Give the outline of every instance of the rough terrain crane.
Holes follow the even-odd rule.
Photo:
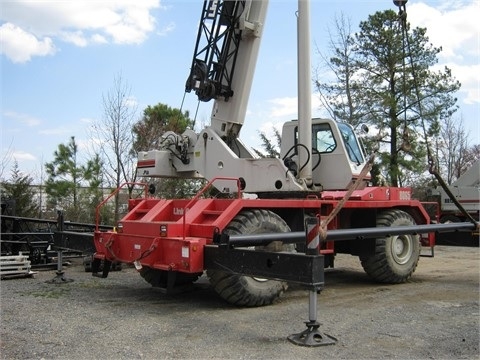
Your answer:
[[[144,279],[154,286],[173,292],[177,287],[196,281],[205,271],[215,291],[228,302],[240,306],[257,306],[271,304],[285,291],[289,282],[306,284],[317,290],[323,283],[323,267],[333,267],[335,254],[346,253],[358,256],[365,271],[378,282],[400,283],[412,276],[419,260],[421,245],[433,247],[435,242],[434,232],[465,228],[472,229],[474,224],[454,225],[430,224],[430,218],[422,204],[412,198],[410,188],[380,187],[369,186],[369,166],[372,159],[366,156],[356,135],[349,125],[328,119],[311,119],[310,28],[310,4],[304,0],[298,1],[298,120],[288,122],[282,127],[281,158],[257,158],[242,142],[239,137],[245,116],[268,5],[268,1],[206,1],[203,5],[195,50],[185,91],[195,93],[201,101],[213,101],[211,124],[198,133],[190,129],[181,134],[167,132],[161,137],[160,148],[138,153],[138,177],[203,178],[208,180],[208,186],[192,199],[161,199],[148,195],[148,185],[144,184],[145,197],[129,200],[129,212],[117,223],[115,231],[95,231],[94,274],[107,277],[109,262],[116,261],[134,264]],[[204,196],[211,185],[229,196],[210,198]],[[100,260],[104,262],[103,273],[99,273]]]

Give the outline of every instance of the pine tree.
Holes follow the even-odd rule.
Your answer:
[[[35,190],[33,186],[33,178],[22,173],[19,168],[18,163],[15,159],[11,171],[11,180],[3,183],[2,185],[3,189],[2,197],[4,201],[9,201],[14,207],[14,215],[21,217],[30,217],[34,218],[39,216],[39,206]]]
[[[337,120],[351,123],[355,126],[361,123],[369,124],[371,128],[383,133],[378,169],[392,186],[402,185],[403,175],[407,171],[417,172],[422,171],[427,163],[426,154],[426,138],[437,135],[439,130],[439,122],[451,116],[456,109],[456,99],[453,95],[460,87],[460,83],[456,81],[448,67],[438,72],[432,69],[442,48],[435,48],[430,44],[424,28],[410,29],[407,22],[406,27],[406,39],[398,16],[392,9],[370,15],[368,20],[360,23],[360,30],[351,37],[347,37],[343,47],[339,46],[334,50],[334,55],[330,60],[339,74],[335,85],[329,86],[317,81],[330,103]],[[346,97],[344,89],[353,89]]]
[[[266,157],[269,158],[280,158],[280,152],[279,150],[281,146],[281,135],[278,129],[273,126],[273,134],[275,139],[275,143],[269,138],[265,132],[260,132],[260,138],[262,141],[262,145],[263,151],[253,148],[256,155],[262,158]]]
[[[67,144],[59,144],[58,148],[54,153],[54,161],[44,164],[48,178],[46,182],[46,191],[53,206],[60,206],[64,208],[72,208],[77,209],[78,205],[78,190],[82,176],[82,170],[77,161],[78,147],[75,141],[75,137],[73,135]]]
[[[143,116],[133,127],[134,140],[133,149],[135,152],[156,149],[160,147],[159,141],[166,131],[172,131],[178,134],[182,133],[188,128],[194,128],[194,123],[189,117],[189,112],[187,111],[183,113],[178,109],[172,108],[167,105],[160,103],[154,106],[147,106],[143,112]]]
[[[94,217],[91,209],[99,203],[102,196],[101,190],[102,180],[102,164],[98,153],[84,165],[79,163],[78,146],[73,135],[67,144],[60,144],[55,152],[53,161],[45,164],[45,167],[48,177],[45,183],[45,189],[49,199],[50,206],[63,209],[65,213],[65,217],[72,221],[91,221]]]

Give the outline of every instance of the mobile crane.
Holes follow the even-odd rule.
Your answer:
[[[474,228],[474,224],[430,224],[430,217],[420,202],[412,199],[410,188],[378,187],[369,186],[369,167],[372,158],[367,158],[357,137],[349,125],[326,119],[311,119],[310,38],[309,1],[298,0],[298,120],[285,123],[282,133],[281,158],[257,158],[242,142],[239,137],[244,120],[267,10],[268,1],[217,1],[205,0],[203,6],[191,69],[186,84],[186,92],[194,92],[202,102],[214,100],[210,124],[198,134],[189,129],[180,135],[170,131],[161,136],[161,148],[138,153],[137,175],[141,177],[204,178],[210,182],[194,199],[159,199],[148,195],[148,185],[143,183],[145,194],[142,198],[129,200],[129,211],[118,223],[114,231],[95,231],[94,239],[96,248],[92,270],[95,275],[107,277],[110,262],[116,261],[134,264],[144,279],[154,286],[173,291],[180,286],[196,281],[205,271],[215,291],[228,302],[240,306],[259,306],[273,303],[286,289],[288,282],[297,282],[317,289],[323,285],[323,267],[333,267],[335,254],[346,253],[358,256],[365,271],[378,282],[401,283],[411,277],[417,266],[422,246],[435,246],[435,231]],[[229,196],[212,198],[202,197],[210,185]],[[316,221],[321,236],[310,236],[309,225]],[[103,272],[99,272],[100,261],[104,261]]]

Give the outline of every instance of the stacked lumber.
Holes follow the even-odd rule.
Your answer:
[[[35,273],[31,271],[31,264],[27,256],[23,255],[20,252],[19,255],[7,256],[0,256],[0,275],[1,279],[9,278],[14,277],[24,277],[31,276]]]

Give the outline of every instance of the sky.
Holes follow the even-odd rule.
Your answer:
[[[86,156],[91,141],[89,129],[104,116],[102,97],[112,89],[116,77],[120,76],[131,89],[131,103],[137,106],[139,120],[145,107],[161,103],[180,109],[193,53],[203,1],[199,0],[117,0],[87,1],[49,0],[0,0],[1,120],[1,177],[8,179],[15,158],[20,170],[38,181],[44,176],[42,164],[52,161],[54,151],[73,136],[79,146],[79,156]],[[297,118],[296,20],[297,0],[271,0],[269,6],[245,122],[240,137],[249,147],[260,148],[259,132],[270,133],[275,125],[278,129],[283,122]],[[455,116],[462,121],[471,145],[480,143],[480,51],[479,0],[410,0],[407,4],[408,21],[414,26],[426,27],[428,36],[432,44],[443,49],[438,58],[440,67],[448,66],[463,85],[457,94],[459,110]],[[350,20],[354,30],[373,13],[389,9],[398,11],[391,0],[311,0],[312,79],[320,60],[316,49],[326,53],[328,40],[335,18],[342,14]],[[197,124],[208,124],[213,103],[201,103],[197,116]],[[197,106],[196,96],[192,93],[187,95],[182,109],[194,116]],[[320,116],[318,97],[312,93],[312,116]]]

